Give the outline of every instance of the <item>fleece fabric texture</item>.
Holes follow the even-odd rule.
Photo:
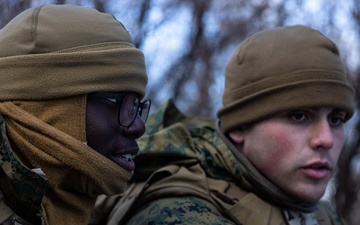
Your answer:
[[[89,217],[94,205],[97,196],[101,194],[111,195],[118,194],[124,191],[126,187],[126,183],[130,178],[132,173],[123,169],[82,142],[30,114],[11,102],[0,102],[0,113],[4,116],[8,135],[14,149],[19,157],[25,162],[33,168],[40,168],[45,174],[48,180],[49,187],[41,204],[42,210],[42,215],[47,224],[85,224]],[[73,107],[73,105],[58,103],[62,107]]]
[[[147,82],[145,62],[143,53],[133,46],[130,36],[122,24],[109,14],[101,13],[93,9],[70,5],[47,5],[25,10],[6,25],[0,32],[0,72],[1,76],[0,101],[17,100],[40,100],[60,98],[98,91],[132,91],[137,93],[141,99],[144,95]]]
[[[244,40],[237,48],[226,66],[225,87],[223,98],[223,107],[219,110],[217,115],[220,120],[221,130],[226,133],[242,125],[255,122],[280,112],[302,108],[313,107],[332,107],[346,111],[348,120],[353,114],[354,110],[353,100],[354,92],[348,83],[344,66],[341,60],[337,45],[318,31],[302,25],[296,26],[280,27],[258,32]]]

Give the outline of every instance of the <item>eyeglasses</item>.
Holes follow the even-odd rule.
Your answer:
[[[147,119],[150,110],[151,104],[151,100],[146,100],[141,103],[136,94],[128,92],[117,93],[109,92],[95,92],[88,95],[96,97],[105,99],[111,102],[119,104],[118,117],[118,121],[119,125],[129,128],[134,122],[138,114],[144,123],[145,123]]]

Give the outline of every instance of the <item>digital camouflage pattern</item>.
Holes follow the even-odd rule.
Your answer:
[[[214,121],[201,119],[196,117],[186,117],[179,111],[170,99],[154,113],[149,116],[146,133],[138,141],[140,151],[134,160],[137,166],[129,187],[122,198],[110,214],[107,225],[114,224],[202,224],[206,225],[223,224],[241,224],[235,221],[238,212],[232,212],[231,208],[236,205],[244,208],[252,214],[253,218],[260,219],[261,223],[255,224],[285,224],[280,208],[273,206],[254,195],[245,198],[249,199],[249,205],[238,204],[240,196],[236,199],[218,198],[222,203],[218,204],[210,194],[213,189],[209,182],[204,190],[209,196],[193,195],[195,188],[192,183],[181,184],[178,182],[185,182],[184,177],[173,178],[175,174],[171,174],[163,170],[170,165],[174,165],[191,170],[195,165],[199,165],[199,169],[205,173],[208,180],[217,180],[238,184],[242,182],[240,170],[236,167],[238,163],[222,139],[216,133],[214,127]],[[321,206],[315,212],[320,225],[330,224],[337,225],[343,224],[337,214]],[[271,210],[266,216],[263,211],[261,218],[258,211],[261,206]],[[223,205],[229,205],[230,210],[224,210]],[[266,218],[277,217],[270,223]],[[189,187],[189,192],[181,190]],[[247,212],[239,212],[244,215],[248,216]],[[316,217],[314,213],[310,218]],[[226,197],[224,194],[219,196]]]
[[[145,205],[139,209],[139,213],[134,216],[126,225],[137,225],[142,224],[157,225],[161,224],[166,225],[187,224],[226,225],[236,225],[228,219],[223,216],[215,206],[201,199],[192,197],[179,198],[178,196],[173,198],[167,198],[156,200],[149,204]],[[204,223],[204,219],[205,217],[208,223]]]
[[[142,224],[155,225],[175,225],[179,224],[186,225],[198,224],[207,225],[234,225],[238,224],[233,222],[227,218],[211,203],[201,199],[192,197],[173,197],[171,198],[165,198],[159,199],[140,207],[137,211],[126,224],[129,225],[138,225]],[[287,223],[283,221],[276,223],[268,223],[268,221],[265,217],[262,224],[258,223],[259,222],[247,224],[250,225],[256,224],[257,225],[283,225],[287,224],[291,225],[343,225],[345,224],[338,215],[327,202],[321,202],[322,211],[316,210],[315,213],[306,214],[300,213],[296,213],[290,214],[288,211],[284,212],[284,216],[287,220]],[[258,212],[259,218],[267,216]]]
[[[1,165],[0,174],[0,187],[3,194],[9,207],[19,215],[25,218],[32,218],[40,216],[39,214],[40,206],[47,184],[46,178],[31,170],[22,164],[15,154],[12,150],[6,134],[6,130],[4,118],[0,115],[0,167]]]
[[[186,117],[178,111],[172,100],[169,100],[159,108],[156,112],[151,114],[148,119],[146,125],[146,132],[138,141],[140,152],[135,158],[135,163],[143,166],[136,166],[133,180],[142,180],[148,177],[151,173],[160,168],[167,162],[180,162],[184,163],[194,161],[199,162],[209,176],[216,179],[234,180],[234,177],[241,177],[240,172],[236,166],[236,160],[228,150],[228,148],[221,138],[215,133],[215,121],[196,117]],[[235,165],[231,167],[226,165]]]

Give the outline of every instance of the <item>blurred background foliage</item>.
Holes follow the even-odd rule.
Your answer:
[[[356,92],[355,102],[358,103],[360,91],[359,81],[360,77],[360,0],[348,0],[344,1],[330,0],[226,0],[220,1],[200,0],[42,0],[0,0],[0,27],[2,27],[17,14],[30,7],[45,4],[68,4],[81,5],[97,9],[112,14],[123,23],[133,37],[134,44],[145,53],[149,80],[147,95],[153,102],[153,110],[169,98],[173,98],[180,110],[189,115],[198,115],[209,118],[215,118],[217,109],[221,106],[224,78],[224,71],[226,63],[237,45],[246,37],[257,31],[277,26],[300,24],[307,25],[319,30],[338,44],[345,64],[347,68],[349,79]],[[359,203],[360,175],[359,158],[360,136],[360,124],[356,116],[350,122],[347,142],[339,162],[339,169],[333,184],[330,188],[327,197],[338,209],[350,225],[360,224],[360,207]],[[359,107],[357,103],[357,112]]]

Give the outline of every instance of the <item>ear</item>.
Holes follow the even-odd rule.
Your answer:
[[[230,132],[229,131],[229,136],[235,144],[243,144],[244,140],[244,138],[243,131],[239,130],[235,130]]]

